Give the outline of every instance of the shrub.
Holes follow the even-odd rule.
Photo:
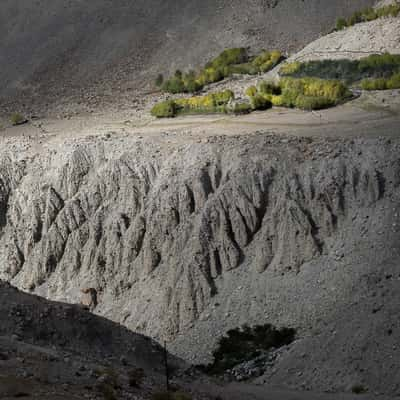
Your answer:
[[[400,89],[400,72],[395,74],[389,79],[388,84],[388,89]]]
[[[216,69],[230,65],[246,63],[248,60],[248,54],[246,48],[231,48],[233,49],[228,49],[222,52],[221,54],[211,61],[211,66]]]
[[[277,95],[281,94],[281,87],[277,84],[271,81],[264,81],[260,83],[259,87],[259,91],[261,94],[268,95]]]
[[[173,94],[178,93],[192,93],[200,91],[206,85],[220,81],[234,74],[243,74],[254,75],[259,73],[268,71],[280,62],[282,58],[282,54],[278,51],[272,51],[270,52],[264,51],[258,56],[253,59],[249,58],[246,48],[234,48],[226,50],[209,62],[196,74],[193,70],[184,75],[180,70],[176,71],[174,76],[163,83],[161,88],[165,91]]]
[[[244,63],[242,64],[232,65],[224,67],[223,72],[224,77],[226,77],[230,76],[234,74],[249,75],[255,75],[259,73],[259,69],[252,64],[250,63]]]
[[[281,52],[275,50],[270,52],[265,50],[251,62],[260,72],[266,72],[270,70],[278,64],[282,59],[283,58]]]
[[[318,110],[330,107],[335,104],[332,101],[324,97],[318,97],[299,95],[296,100],[295,106],[300,109],[311,111],[312,110]]]
[[[158,87],[161,87],[162,86],[164,82],[164,78],[162,74],[159,74],[156,79],[155,81],[155,85]]]
[[[386,90],[387,88],[387,79],[383,78],[379,78],[377,79],[366,79],[361,82],[361,88],[364,90]]]
[[[357,11],[350,16],[347,20],[344,18],[340,18],[337,20],[336,27],[337,30],[341,30],[348,26],[352,26],[358,23],[371,21],[379,18],[386,17],[397,17],[400,13],[400,3],[395,3],[376,9],[370,7],[365,9],[361,11]]]
[[[395,89],[399,89],[400,87],[400,72],[393,75],[389,78],[367,79],[362,81],[361,84],[362,89],[367,90],[380,90]]]
[[[345,85],[339,81],[335,80],[325,80],[314,78],[304,78],[300,79],[288,78],[283,78],[280,82],[281,94],[270,94],[269,99],[273,105],[289,107],[295,107],[308,110],[326,108],[335,105],[349,97],[350,93]]]
[[[346,60],[348,59],[332,60],[310,61],[302,63],[296,63],[295,67],[286,68],[282,67],[280,73],[284,76],[289,76],[298,78],[311,77],[326,79],[339,79],[348,84],[352,84],[360,81],[364,79],[376,78],[389,78],[396,73],[400,71],[400,55],[394,55],[387,53],[379,55],[371,55],[358,60]]]
[[[174,117],[176,114],[177,110],[176,103],[171,100],[170,100],[158,103],[153,107],[150,114],[158,118],[165,118]]]
[[[153,394],[151,397],[152,400],[191,400],[191,396],[188,395],[182,392],[170,392],[164,391],[162,392],[158,392]]]
[[[264,110],[268,109],[272,107],[272,104],[270,100],[264,96],[263,96],[259,94],[254,95],[256,96],[251,97],[250,102],[251,104],[251,108],[254,110]]]
[[[230,101],[234,99],[234,93],[229,90],[225,90],[225,91],[213,93],[203,96],[196,96],[174,100],[170,100],[158,103],[152,108],[151,113],[154,116],[158,118],[173,117],[179,114],[213,113],[223,113],[227,112],[227,106]]]
[[[13,126],[15,126],[23,124],[27,122],[27,121],[24,117],[24,116],[19,113],[15,113],[11,115],[10,120]]]
[[[342,30],[347,27],[347,22],[345,18],[339,18],[338,20],[337,18],[336,25],[336,30]]]
[[[301,65],[301,63],[296,61],[296,62],[287,63],[282,66],[279,71],[280,74],[283,75],[292,75],[296,73],[300,69]]]
[[[290,343],[294,340],[295,334],[295,330],[290,328],[277,329],[269,324],[264,325],[259,325],[251,328],[247,326],[241,328],[228,331],[226,335],[220,339],[217,348],[213,353],[214,362],[204,368],[206,371],[213,374],[220,374],[240,363],[247,361],[257,356],[261,350],[267,351],[273,348],[277,348]]]
[[[185,86],[183,81],[182,78],[178,77],[179,76],[174,76],[174,77],[164,82],[162,89],[166,92],[174,94],[181,93],[185,92]]]
[[[231,111],[236,115],[246,114],[251,113],[252,109],[252,106],[248,103],[236,103]]]
[[[256,85],[255,87],[254,85],[247,88],[245,92],[246,96],[251,97],[256,95],[257,94],[257,90]]]

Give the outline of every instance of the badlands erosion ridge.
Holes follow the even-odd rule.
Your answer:
[[[0,398],[184,400],[197,399],[386,399],[400,397],[400,3],[391,1],[345,0],[203,1],[42,1],[4,0],[0,14],[2,38],[0,65]],[[166,360],[169,381],[166,386]]]

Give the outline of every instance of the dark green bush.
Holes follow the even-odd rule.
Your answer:
[[[260,93],[265,95],[269,94],[274,95],[280,95],[281,93],[281,89],[280,85],[275,83],[276,82],[268,81],[264,81],[260,83],[259,87],[259,91]]]
[[[174,77],[164,82],[163,86],[162,84],[162,89],[166,92],[174,94],[181,93],[185,92],[185,86],[183,80],[177,76],[174,76]]]
[[[399,89],[400,87],[400,72],[393,75],[389,78],[367,79],[362,81],[361,84],[362,89],[367,90],[378,90]]]
[[[346,26],[347,28],[347,22],[345,18],[339,18],[336,22],[336,30],[341,30],[345,28]]]
[[[246,48],[233,48],[232,49],[228,49],[222,52],[221,54],[211,61],[211,65],[210,66],[216,69],[231,65],[238,64],[246,63],[249,57]]]
[[[164,78],[162,74],[159,74],[156,79],[155,81],[155,85],[158,87],[161,87],[162,86],[164,82]]]
[[[257,95],[251,97],[250,99],[251,107],[254,110],[266,110],[272,107],[272,103],[271,100],[270,100],[264,96],[259,94],[255,94]]]
[[[235,115],[238,115],[251,113],[252,109],[252,106],[248,103],[236,103],[233,108],[232,111]]]
[[[318,110],[330,107],[334,105],[334,104],[331,100],[324,97],[318,97],[299,95],[296,100],[295,105],[297,108],[310,111],[313,110]]]
[[[240,64],[227,66],[223,69],[223,74],[225,78],[234,74],[247,75],[255,75],[259,73],[259,69],[257,67],[250,63],[242,63],[244,64]]]
[[[173,117],[176,115],[177,111],[176,103],[172,100],[162,102],[158,103],[153,107],[150,114],[158,118],[168,118]]]
[[[390,5],[384,6],[378,9],[375,9],[370,7],[363,10],[353,13],[347,20],[344,18],[340,18],[337,20],[336,27],[337,30],[341,30],[347,27],[352,26],[358,23],[371,21],[379,18],[386,17],[397,17],[400,13],[400,3],[395,3]]]
[[[275,67],[283,58],[283,57],[281,52],[275,50],[270,52],[265,50],[251,62],[256,67],[259,72],[263,72],[263,73],[268,71]]]
[[[228,331],[226,336],[221,338],[216,349],[213,353],[214,362],[204,368],[208,373],[215,374],[222,374],[227,370],[243,362],[250,360],[258,355],[261,350],[267,351],[273,348],[278,348],[292,342],[295,337],[295,329],[287,328],[278,329],[269,324],[264,325],[259,325],[251,328],[247,326],[241,328]]]
[[[289,76],[298,78],[311,77],[326,79],[339,79],[347,84],[353,84],[365,79],[389,78],[396,73],[400,71],[400,55],[394,55],[386,53],[381,55],[373,55],[357,60],[346,60],[348,59],[332,60],[310,61],[302,63],[289,64],[281,68],[280,74],[283,76]]]

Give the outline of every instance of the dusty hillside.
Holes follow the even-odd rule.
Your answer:
[[[0,15],[0,32],[2,39],[0,55],[0,94],[3,110],[13,111],[17,108],[37,112],[52,106],[55,101],[91,103],[96,108],[105,101],[117,102],[119,93],[125,93],[124,102],[131,103],[134,91],[160,72],[166,73],[177,68],[196,67],[225,48],[235,46],[251,46],[256,49],[266,47],[291,51],[298,49],[332,28],[338,15],[347,15],[361,7],[373,4],[374,0],[332,1],[302,0],[255,0],[244,2],[236,0],[178,1],[132,1],[128,0],[85,2],[74,0],[44,0],[33,2],[22,0],[4,0]]]
[[[210,342],[230,328],[245,323],[265,322],[298,328],[299,340],[269,373],[270,382],[322,390],[344,390],[359,380],[373,390],[392,394],[398,391],[396,376],[390,373],[397,364],[395,340],[399,328],[394,311],[400,302],[394,286],[398,279],[399,153],[400,144],[397,139],[333,140],[284,138],[266,134],[258,134],[231,138],[212,137],[198,143],[160,143],[127,135],[95,137],[46,144],[39,157],[25,151],[23,145],[3,150],[1,171],[2,229],[0,276],[26,289],[56,299],[78,302],[84,287],[95,287],[100,295],[97,312],[153,337],[168,339],[176,353],[192,361],[204,361],[212,348]],[[380,365],[376,376],[368,366]],[[388,353],[393,355],[393,362],[387,363]]]

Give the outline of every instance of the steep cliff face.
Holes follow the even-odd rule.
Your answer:
[[[400,178],[399,143],[387,140],[328,141],[324,140],[279,138],[272,135],[254,135],[235,138],[211,138],[204,143],[165,148],[150,144],[143,145],[128,137],[84,140],[74,144],[65,143],[62,152],[50,147],[37,158],[2,156],[1,181],[2,213],[0,255],[0,277],[28,290],[56,299],[79,302],[82,288],[97,288],[99,299],[97,312],[153,337],[168,339],[180,355],[200,361],[207,359],[214,340],[227,329],[244,323],[269,322],[294,326],[308,333],[336,320],[342,312],[347,317],[363,309],[364,305],[343,311],[357,294],[368,296],[368,291],[357,287],[362,275],[372,269],[379,275],[382,268],[389,268],[387,254],[398,247],[399,234],[397,222]],[[399,300],[395,294],[393,304]]]
[[[374,0],[332,1],[304,0],[288,0],[266,1],[262,0],[242,1],[211,0],[203,1],[188,0],[160,1],[99,0],[95,2],[52,0],[29,2],[22,0],[4,0],[0,16],[0,33],[3,41],[0,56],[0,91],[3,107],[13,99],[23,108],[31,110],[40,103],[44,107],[50,107],[54,101],[60,101],[71,95],[75,101],[90,102],[98,95],[109,96],[112,89],[114,103],[116,94],[123,92],[132,97],[132,90],[152,81],[158,72],[167,73],[178,68],[197,67],[225,48],[235,46],[251,46],[255,49],[268,48],[278,48],[284,51],[296,50],[333,28],[336,18],[372,4]]]

